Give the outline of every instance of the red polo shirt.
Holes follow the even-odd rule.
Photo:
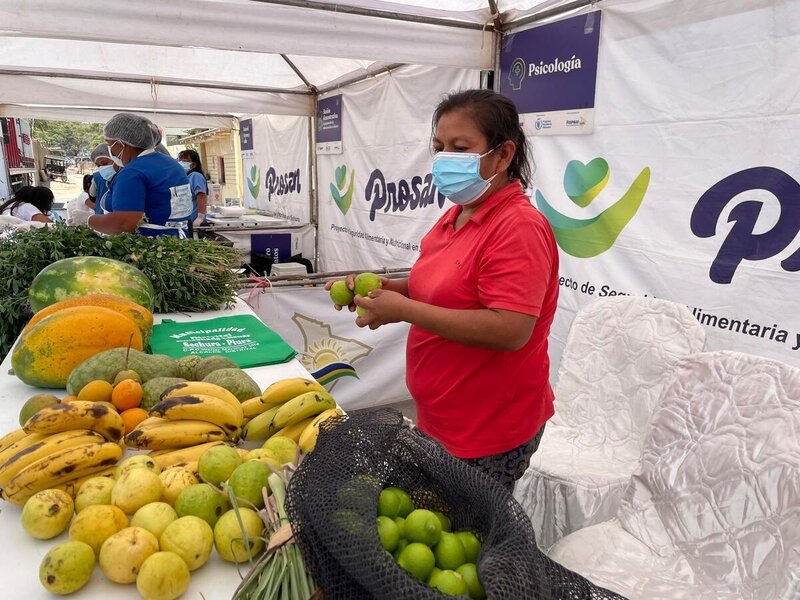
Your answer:
[[[516,179],[485,201],[474,215],[456,232],[453,224],[463,208],[455,206],[445,213],[422,240],[420,255],[409,274],[409,297],[423,302],[452,309],[503,309],[537,317],[531,338],[521,350],[505,352],[477,348],[450,341],[416,326],[411,327],[407,341],[406,382],[416,404],[418,427],[438,440],[454,455],[463,458],[488,456],[508,451],[531,439],[553,413],[553,393],[549,383],[548,335],[555,311],[558,292],[558,252],[553,233],[545,217],[532,206]]]

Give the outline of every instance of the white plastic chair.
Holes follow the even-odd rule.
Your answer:
[[[620,296],[595,301],[578,312],[571,326],[560,363],[554,416],[548,423],[539,448],[515,489],[515,496],[531,517],[538,545],[545,551],[562,537],[578,529],[610,519],[616,512],[626,486],[639,461],[645,427],[662,389],[677,361],[687,355],[701,351],[705,342],[705,331],[687,307],[661,299]]]
[[[689,357],[679,364],[650,421],[639,468],[633,475],[615,519],[577,531],[561,540],[551,549],[550,557],[595,582],[634,600],[657,600],[685,598],[764,600],[795,600],[800,597],[800,370],[777,361],[735,352],[708,352]]]

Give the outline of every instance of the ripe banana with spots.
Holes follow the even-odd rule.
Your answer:
[[[125,441],[126,445],[143,449],[158,450],[184,448],[218,440],[224,441],[229,439],[227,432],[219,426],[205,421],[197,420],[185,420],[173,421],[165,420],[165,422],[151,424],[144,428],[137,427],[126,436]]]
[[[20,428],[12,431],[3,436],[0,440],[0,456],[2,456],[2,453],[11,446],[19,441],[28,435],[24,430],[25,429]]]
[[[118,441],[123,436],[124,428],[122,418],[116,411],[101,403],[84,401],[72,401],[43,408],[34,414],[25,424],[23,428],[27,433],[35,433],[52,434],[75,429],[87,429],[99,433],[109,441]]]
[[[148,454],[159,464],[163,470],[180,464],[199,460],[199,458],[208,448],[225,443],[221,440],[217,440],[185,448],[153,451]]]
[[[280,405],[273,407],[249,420],[244,426],[242,432],[242,438],[248,441],[264,440],[276,433],[280,429],[272,425],[273,418],[279,409]]]
[[[280,429],[321,413],[326,410],[336,408],[336,403],[333,397],[327,392],[311,391],[299,395],[285,403],[280,405],[272,420],[272,426],[278,429]]]
[[[29,465],[12,478],[2,490],[2,497],[10,502],[20,505],[37,492],[83,476],[102,471],[115,464],[122,457],[122,450],[116,442],[92,443],[61,449]]]
[[[341,416],[345,414],[341,408],[327,409],[312,419],[310,423],[301,434],[299,438],[298,443],[302,452],[307,454],[314,450],[320,431],[320,425],[326,420],[334,417]]]
[[[311,380],[299,377],[280,380],[272,384],[265,389],[261,397],[261,402],[269,408],[278,405],[285,403],[302,394],[309,392],[326,392],[325,388],[315,380]]]
[[[275,432],[274,436],[281,436],[290,438],[297,442],[299,441],[300,436],[304,430],[311,422],[316,417],[310,417],[291,425],[289,425]]]
[[[160,401],[178,396],[201,395],[212,396],[224,401],[230,405],[237,413],[239,422],[244,418],[241,412],[241,403],[233,393],[221,386],[211,383],[205,382],[187,381],[176,384],[161,394]]]
[[[262,402],[261,396],[257,396],[241,403],[243,414],[245,419],[250,419],[268,410],[271,406]]]
[[[46,434],[26,434],[26,435],[10,445],[4,450],[0,452],[0,464],[2,464],[9,458],[22,450],[31,446],[48,437]]]
[[[218,425],[232,435],[240,431],[243,419],[241,405],[237,404],[237,409],[233,408],[229,403],[215,396],[203,394],[194,394],[179,396],[171,396],[162,400],[152,407],[149,414],[172,421],[176,421],[188,419],[204,421]]]
[[[5,488],[11,479],[27,467],[38,460],[49,456],[62,449],[79,446],[91,443],[101,443],[105,440],[100,434],[85,429],[81,430],[73,430],[59,433],[48,436],[34,444],[29,446],[13,455],[0,464],[0,489]]]

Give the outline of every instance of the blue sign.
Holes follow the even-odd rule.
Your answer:
[[[508,35],[503,38],[500,65],[500,91],[513,100],[520,113],[539,113],[579,109],[590,109],[594,108],[601,14],[599,10],[577,16]],[[537,124],[537,129],[547,128],[543,121]]]
[[[252,119],[248,119],[240,121],[240,132],[241,150],[253,150],[253,132]]]
[[[342,95],[336,95],[319,100],[316,118],[316,143],[340,142],[342,139],[341,119],[342,115]]]
[[[251,251],[269,256],[277,263],[288,260],[291,256],[291,233],[274,233],[270,234],[251,234]]]

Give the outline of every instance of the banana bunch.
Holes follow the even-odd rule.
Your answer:
[[[336,408],[336,402],[319,382],[298,377],[281,380],[269,386],[260,397],[253,398],[242,403],[244,416],[249,419],[244,426],[242,436],[247,441],[263,440],[278,434],[287,436],[298,441],[303,430],[309,426],[314,417],[327,410]]]
[[[204,452],[211,447],[225,443],[223,440],[216,440],[184,448],[177,448],[161,450],[152,450],[148,455],[164,470],[174,467],[182,467],[187,468],[196,473],[199,459]]]
[[[26,430],[38,413],[28,421],[23,429],[14,431],[0,439],[0,491],[2,498],[20,506],[36,492],[49,488],[60,487],[66,489],[70,486],[76,489],[75,482],[105,471],[114,466],[121,457],[123,450],[117,440],[111,441],[98,431],[87,428],[81,428],[29,434]],[[49,418],[40,418],[35,422],[47,430],[53,428],[58,429]],[[102,414],[97,417],[105,423],[101,430],[108,432],[111,426],[106,423]]]
[[[189,448],[214,442],[219,443],[236,440],[241,432],[244,419],[242,405],[234,395],[223,387],[211,383],[190,381],[177,384],[164,392],[149,412],[150,417],[144,420],[125,437],[125,443],[129,446],[157,451]],[[194,462],[189,459],[175,461],[178,462]]]
[[[299,437],[298,444],[301,450],[304,454],[308,454],[314,450],[320,431],[320,425],[325,421],[331,418],[341,416],[345,414],[343,410],[339,408],[333,408],[320,413],[317,417],[313,418],[309,424],[304,428]]]

